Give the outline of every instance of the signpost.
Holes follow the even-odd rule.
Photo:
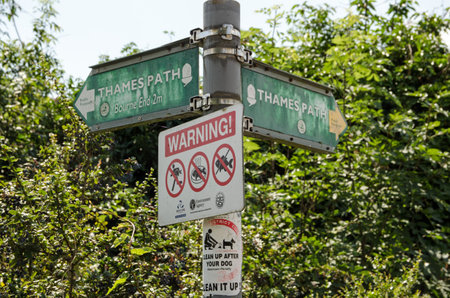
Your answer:
[[[330,88],[276,69],[260,62],[253,60],[253,66],[242,67],[242,95],[245,108],[244,115],[253,120],[253,130],[245,133],[250,136],[276,140],[281,142],[319,152],[333,152],[338,143],[339,136],[345,132],[347,124],[335,101]]]
[[[254,124],[245,131],[247,135],[278,141],[318,152],[333,152],[338,144],[339,138],[347,129],[347,124],[335,101],[330,88],[293,75],[257,61],[251,62],[250,52],[240,49],[240,4],[233,0],[209,0],[204,3],[204,29],[191,30],[191,37],[159,48],[94,66],[74,104],[76,110],[92,131],[111,130],[144,123],[196,115],[201,111],[208,110],[213,104],[216,111],[160,133],[158,147],[158,221],[161,226],[204,218],[203,233],[203,295],[210,297],[242,297],[242,256],[241,211],[244,205],[243,156],[243,117],[247,118],[245,122]],[[199,96],[199,49],[192,43],[203,46],[204,76],[203,89],[205,96]],[[191,97],[194,105],[190,105]]]
[[[76,110],[92,131],[110,130],[128,126],[172,118],[192,115],[189,111],[189,98],[198,95],[199,89],[199,52],[198,47],[189,46],[189,40],[185,39],[160,48],[94,66],[74,104]]]
[[[167,225],[191,220],[200,219],[242,210],[244,206],[243,179],[242,126],[243,106],[239,104],[209,114],[160,133],[158,143],[158,162],[159,166],[158,175],[158,220],[160,225]]]

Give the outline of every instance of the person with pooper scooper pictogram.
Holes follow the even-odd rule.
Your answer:
[[[211,236],[212,230],[213,229],[208,229],[208,231],[205,236],[205,249],[207,249],[211,250],[216,246],[218,242]]]

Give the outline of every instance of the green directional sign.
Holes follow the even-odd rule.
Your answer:
[[[255,60],[254,66],[242,68],[242,99],[245,107],[244,116],[253,120],[253,128],[248,135],[276,140],[285,143],[320,152],[333,152],[338,143],[339,137],[347,130],[347,124],[335,101],[330,88],[273,68]]]
[[[178,115],[189,114],[189,98],[199,94],[199,51],[197,47],[192,48],[187,43],[174,46],[164,47],[95,66],[86,81],[74,104],[75,109],[91,129],[93,131],[107,130],[170,118]]]

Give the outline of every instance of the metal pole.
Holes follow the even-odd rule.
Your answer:
[[[241,101],[241,64],[234,55],[217,53],[222,49],[237,49],[240,45],[240,37],[235,35],[231,35],[231,40],[224,39],[221,35],[213,35],[205,38],[203,46],[204,52],[204,94],[210,94],[211,98],[225,104],[232,104]],[[234,29],[240,30],[240,4],[232,0],[209,0],[204,3],[204,30],[215,29],[221,28],[225,25],[232,25]],[[205,55],[209,52],[216,53],[216,54]]]
[[[203,55],[204,74],[203,93],[210,94],[211,101],[214,111],[224,106],[241,102],[241,64],[232,52],[240,47],[240,34],[225,34],[235,32],[240,32],[240,4],[232,0],[209,0],[204,3],[203,9],[204,15],[204,31],[220,29],[221,34],[207,36],[203,42],[204,57]],[[203,297],[242,297],[242,253],[241,212],[204,219],[203,224]]]

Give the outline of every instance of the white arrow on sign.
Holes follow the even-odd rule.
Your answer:
[[[87,118],[87,113],[93,111],[94,111],[95,107],[95,101],[94,103],[95,93],[95,89],[89,90],[88,91],[86,86],[85,86],[75,103],[75,105],[86,120]]]

